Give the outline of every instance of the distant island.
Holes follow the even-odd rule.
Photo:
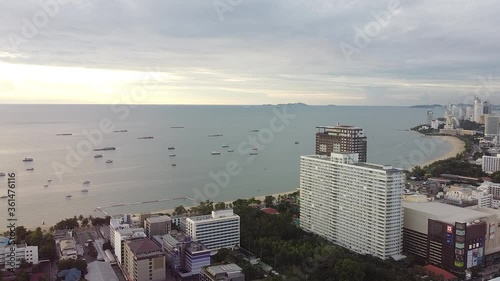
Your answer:
[[[432,104],[434,105],[416,105],[409,107],[412,108],[421,108],[432,109],[441,108],[445,108],[445,106],[437,104]]]
[[[300,102],[298,102],[296,103],[279,104],[275,105],[271,104],[263,104],[263,106],[308,106],[307,104]]]

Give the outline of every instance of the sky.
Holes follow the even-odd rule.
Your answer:
[[[92,103],[99,104],[122,103],[155,104],[254,104],[300,102],[318,105],[397,105],[471,103],[475,94],[496,104],[500,104],[500,38],[498,34],[500,1],[494,0],[472,1],[468,0],[418,1],[393,0],[62,0],[0,0],[0,103],[36,103],[49,104]]]

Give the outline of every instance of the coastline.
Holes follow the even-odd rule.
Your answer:
[[[453,136],[427,136],[425,137],[434,138],[438,138],[445,142],[449,143],[452,147],[450,151],[443,155],[430,160],[425,161],[422,163],[417,166],[423,167],[433,163],[439,161],[455,157],[458,154],[462,153],[466,151],[465,146],[465,142],[464,142],[458,138]]]

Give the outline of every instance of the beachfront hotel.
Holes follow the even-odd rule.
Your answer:
[[[234,213],[232,209],[213,211],[211,215],[189,217],[182,221],[183,224],[181,228],[185,231],[186,234],[196,241],[199,241],[209,249],[215,251],[224,248],[233,248],[240,245],[240,217]]]
[[[300,192],[301,196],[300,209],[301,226],[304,230],[317,234],[334,243],[357,253],[370,255],[383,259],[391,257],[401,259],[402,245],[403,211],[401,202],[405,181],[403,170],[387,166],[362,163],[358,160],[358,154],[345,154],[333,153],[329,156],[323,155],[301,156],[300,183]]]
[[[338,124],[336,127],[321,126],[317,126],[318,131],[316,134],[316,155],[326,155],[328,156],[332,153],[357,153],[359,156],[359,162],[367,162],[367,139],[362,128],[351,126]]]

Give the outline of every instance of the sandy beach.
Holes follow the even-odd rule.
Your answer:
[[[456,156],[456,155],[461,153],[465,151],[465,142],[455,137],[451,136],[426,136],[429,138],[439,138],[444,141],[449,143],[452,145],[452,149],[447,153],[446,154],[436,158],[426,161],[425,161],[418,166],[422,167],[431,164],[437,161],[448,159]]]

